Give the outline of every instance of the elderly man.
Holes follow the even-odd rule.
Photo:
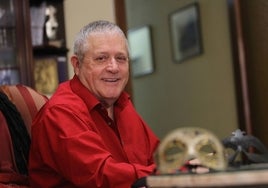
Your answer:
[[[129,78],[129,56],[127,40],[121,29],[116,25],[107,21],[96,21],[85,26],[78,34],[74,43],[74,55],[70,58],[75,74],[71,80],[61,84],[55,93],[38,114],[33,122],[32,131],[32,143],[30,151],[29,167],[30,181],[32,187],[81,187],[125,188],[129,187],[137,180],[154,172],[156,166],[153,160],[154,153],[159,141],[134,108],[128,95],[124,90]]]

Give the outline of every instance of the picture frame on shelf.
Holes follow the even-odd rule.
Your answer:
[[[34,60],[35,62],[34,71],[34,75],[35,87],[37,91],[41,93],[46,95],[50,95],[53,94],[57,87],[59,83],[58,73],[58,69],[57,60],[55,57],[47,57],[43,58],[38,58]]]
[[[154,69],[153,58],[152,41],[151,34],[151,27],[147,25],[144,26],[128,30],[128,39],[129,43],[130,55],[131,75],[134,77],[138,77],[147,75],[153,73]]]
[[[169,19],[170,33],[173,60],[179,63],[194,56],[200,55],[203,51],[200,19],[199,4],[195,2],[179,9],[169,15]]]
[[[49,96],[54,93],[57,88],[59,84],[67,80],[68,78],[68,74],[67,65],[66,67],[67,60],[65,56],[46,56],[44,57],[38,57],[34,59],[34,81],[36,90],[41,93]]]

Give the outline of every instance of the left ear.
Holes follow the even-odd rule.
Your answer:
[[[71,58],[71,63],[73,67],[74,71],[74,72],[77,76],[79,73],[79,61],[76,55],[73,55]]]

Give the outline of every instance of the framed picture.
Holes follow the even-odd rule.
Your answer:
[[[146,75],[151,73],[154,71],[153,62],[152,46],[151,37],[151,28],[148,26],[144,26],[139,28],[134,29],[130,29],[128,32],[128,37],[130,53],[131,72],[133,77],[136,77]]]
[[[175,62],[181,62],[191,57],[198,55],[202,53],[202,46],[201,35],[199,10],[199,6],[196,2],[192,4],[188,5],[170,14],[169,18],[170,24],[171,37],[172,51],[173,58]]]
[[[49,96],[54,93],[56,89],[60,83],[65,81],[68,80],[68,75],[67,58],[64,56],[42,56],[34,59],[34,75],[35,87],[37,91],[48,96]]]
[[[43,94],[47,95],[51,95],[56,89],[59,83],[58,74],[58,69],[57,62],[56,58],[52,57],[49,57],[45,58],[41,58],[35,59],[34,74],[35,87],[37,91]]]

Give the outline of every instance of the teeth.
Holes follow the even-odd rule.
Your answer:
[[[112,82],[114,82],[118,80],[116,79],[105,79],[105,81]]]

